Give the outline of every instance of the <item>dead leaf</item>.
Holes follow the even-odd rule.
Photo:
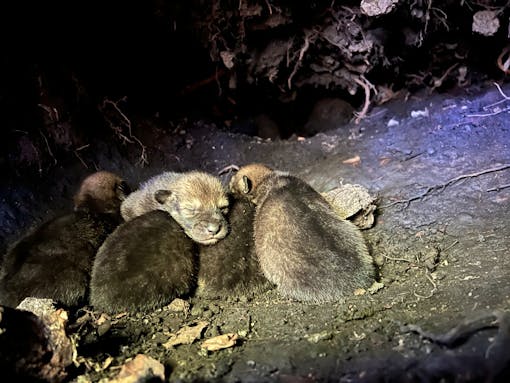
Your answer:
[[[357,155],[353,157],[342,161],[342,163],[347,164],[349,164],[355,166],[359,165],[361,163],[361,159],[359,155]]]
[[[221,53],[220,51],[220,56],[224,64],[227,69],[232,69],[234,66],[234,62],[235,54],[231,52],[227,51],[222,51]]]
[[[210,323],[203,321],[201,321],[191,326],[186,326],[178,330],[176,334],[171,334],[169,340],[162,346],[168,349],[178,345],[185,344],[192,344],[195,340],[200,338],[203,331],[208,325]]]
[[[95,324],[98,326],[101,325],[106,322],[109,322],[111,318],[110,317],[110,316],[104,313],[102,313],[98,319],[97,319]]]
[[[100,371],[106,370],[111,364],[114,360],[114,358],[110,356],[108,356],[101,366],[101,370]]]
[[[201,346],[204,349],[208,351],[214,351],[235,346],[236,342],[238,338],[238,334],[234,333],[229,333],[207,339],[203,342]]]
[[[391,158],[385,157],[381,157],[379,160],[379,164],[380,166],[384,166],[388,164],[391,160]]]
[[[164,366],[159,361],[143,354],[138,354],[135,358],[123,365],[118,375],[115,379],[109,381],[109,383],[134,383],[151,380],[156,377],[161,379],[161,381],[165,381]]]
[[[359,288],[355,290],[354,293],[355,296],[360,296],[366,294],[366,290],[362,288]]]

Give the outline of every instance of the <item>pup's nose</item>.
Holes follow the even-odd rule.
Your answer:
[[[207,231],[212,235],[216,235],[221,229],[221,225],[219,223],[215,223],[211,222],[212,223],[208,223],[207,227]]]

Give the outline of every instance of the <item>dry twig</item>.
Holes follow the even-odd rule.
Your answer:
[[[315,40],[315,34],[309,31],[306,31],[305,34],[303,46],[301,47],[300,52],[298,58],[290,75],[287,81],[288,88],[291,89],[292,87],[292,80],[295,75],[300,67],[302,63],[303,58],[308,49],[309,49],[311,41]]]
[[[132,143],[136,142],[141,148],[141,152],[139,162],[139,164],[143,166],[148,164],[147,154],[146,151],[146,147],[137,137],[132,134],[132,126],[131,122],[128,118],[122,111],[118,105],[119,101],[125,101],[125,97],[117,101],[112,101],[105,98],[100,106],[100,110],[103,114],[103,116],[110,126],[115,133],[123,142]],[[108,115],[106,111],[106,106],[109,106],[120,116],[121,120],[119,123],[115,123]],[[127,129],[127,136],[123,131],[125,126]]]
[[[456,239],[453,243],[444,249],[441,250],[442,254],[443,253],[450,249],[454,246],[460,242],[457,240]]]
[[[364,76],[360,76],[360,78],[355,78],[354,81],[364,89],[365,95],[365,99],[363,107],[361,111],[354,114],[356,115],[355,124],[358,124],[366,115],[370,106],[370,92],[372,88],[377,95],[377,92],[373,84],[370,83]]]
[[[500,100],[494,103],[484,106],[483,109],[486,110],[490,109],[495,106],[510,100],[510,97],[505,94],[498,83],[494,83],[494,84],[497,88],[503,99]],[[507,108],[493,110],[493,111],[489,113],[475,114],[471,114],[465,116],[467,117],[484,117],[493,116],[509,110],[510,110],[510,107],[505,107]]]
[[[49,155],[53,158],[55,166],[57,164],[57,160],[53,154],[49,144],[48,140],[41,130],[39,130],[40,134],[42,137],[46,145],[47,150]]]
[[[498,56],[497,61],[498,68],[504,72],[506,74],[510,74],[510,54],[509,56],[510,50],[510,46],[506,46],[502,51],[500,55]],[[506,59],[504,61],[504,59],[506,55]]]
[[[84,160],[82,158],[79,154],[79,150],[80,151],[89,147],[91,145],[87,144],[75,149],[74,152],[75,155],[84,166],[87,170],[88,168],[88,167]]]
[[[479,176],[485,174],[499,171],[504,170],[510,168],[510,164],[505,164],[500,166],[483,170],[478,172],[462,175],[456,177],[449,180],[444,183],[432,186],[427,187],[424,192],[410,198],[403,200],[398,200],[386,205],[385,205],[380,208],[385,208],[393,206],[399,204],[405,204],[409,205],[410,202],[421,199],[435,191],[442,191],[447,187],[454,184],[459,181],[463,179],[471,178]]]
[[[510,186],[510,184],[504,184],[506,185],[501,185],[497,187],[491,188],[486,190],[486,192],[499,191],[503,189],[509,188]]]
[[[454,64],[448,68],[442,76],[438,78],[435,78],[433,82],[433,86],[430,88],[429,89],[429,94],[431,94],[435,89],[440,87],[443,83],[446,78],[450,73],[450,72],[458,66],[458,63],[456,63]]]
[[[436,284],[430,276],[428,272],[426,272],[425,276],[432,285],[433,287],[429,294],[427,296],[423,296],[415,292],[414,290],[413,294],[418,298],[424,299],[428,299],[432,297],[436,291],[437,290],[437,286]]]
[[[427,339],[437,344],[444,346],[451,347],[464,341],[473,334],[479,331],[490,328],[498,327],[502,320],[505,314],[499,311],[495,311],[489,314],[485,313],[471,319],[464,319],[461,323],[444,334],[436,334],[423,330],[420,326],[411,324],[401,327],[401,330],[405,332],[414,332],[418,334],[423,338]]]
[[[390,260],[395,261],[401,262],[414,263],[414,261],[408,259],[402,258],[394,258],[383,254],[383,257]]]
[[[510,100],[510,97],[505,94],[502,90],[500,85],[498,83],[494,83],[494,84],[497,88],[503,99],[500,100],[496,102],[483,107],[484,110],[487,110],[495,106]]]

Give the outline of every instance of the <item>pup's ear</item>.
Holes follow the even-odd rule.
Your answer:
[[[242,192],[242,193],[247,194],[251,192],[252,190],[253,185],[251,180],[246,176],[243,176],[241,180],[240,181],[241,184],[239,185]]]
[[[121,201],[125,200],[127,196],[131,193],[131,190],[129,186],[125,181],[120,181],[122,182],[117,183],[115,189],[115,193],[118,199]]]
[[[161,204],[164,204],[172,194],[173,193],[169,190],[158,190],[154,193],[154,197],[157,202]]]

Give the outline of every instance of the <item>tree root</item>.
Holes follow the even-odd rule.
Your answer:
[[[462,175],[458,176],[447,181],[445,183],[427,187],[425,191],[417,195],[407,199],[402,200],[398,200],[386,205],[385,205],[380,208],[386,208],[391,207],[398,204],[406,204],[406,207],[413,201],[421,199],[435,191],[441,192],[447,187],[452,185],[463,179],[469,178],[473,178],[485,174],[495,172],[503,170],[510,168],[510,164],[505,164],[500,166],[483,170],[478,172]]]
[[[495,311],[489,314],[485,313],[473,318],[468,318],[464,320],[459,324],[444,334],[436,334],[423,330],[420,326],[412,324],[406,325],[401,327],[401,331],[406,332],[413,332],[419,334],[421,337],[441,346],[453,347],[464,342],[475,333],[486,329],[495,328],[499,328],[498,338],[503,333],[508,333],[510,329],[510,315],[506,312]]]

